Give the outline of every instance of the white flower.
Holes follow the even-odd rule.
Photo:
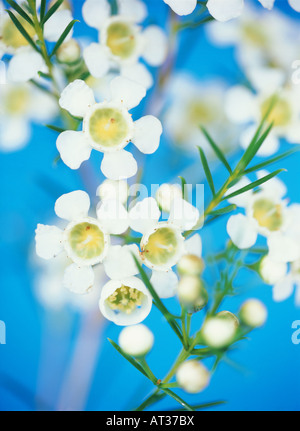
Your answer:
[[[123,204],[127,203],[128,195],[128,186],[127,181],[123,180],[121,181],[117,181],[106,179],[108,180],[103,181],[101,185],[97,188],[97,192],[96,193],[100,198],[102,200],[109,200],[113,199],[118,200]]]
[[[194,77],[187,74],[176,74],[170,82],[167,94],[167,101],[165,105],[164,123],[164,127],[167,133],[171,144],[176,146],[180,150],[185,151],[194,151],[198,155],[198,145],[202,148],[209,159],[216,158],[215,153],[198,126],[203,126],[217,143],[222,147],[222,151],[226,153],[237,144],[238,133],[238,128],[235,123],[229,121],[224,109],[225,102],[226,88],[222,82],[216,81],[198,82]]]
[[[181,187],[177,184],[169,184],[165,183],[167,184],[162,184],[158,189],[156,193],[156,199],[160,208],[164,211],[169,212],[171,207],[172,201],[176,198],[182,198],[182,192]]]
[[[291,64],[298,56],[298,45],[299,41],[298,22],[287,15],[277,10],[270,13],[260,9],[253,8],[248,5],[244,13],[239,19],[224,23],[216,21],[209,23],[206,27],[210,39],[216,44],[222,46],[234,46],[238,62],[242,65],[248,78],[255,88],[273,85],[277,91],[278,85],[273,81],[277,79],[280,73],[285,75],[285,80],[290,79]],[[269,75],[268,79],[262,78],[253,80],[253,74],[257,76],[257,70],[263,72],[264,68],[273,69],[273,75]]]
[[[139,323],[145,319],[151,311],[152,305],[152,297],[143,282],[136,277],[130,277],[119,280],[111,280],[102,288],[99,304],[100,310],[107,319],[112,321],[116,324],[121,326],[134,325]]]
[[[164,2],[170,6],[175,13],[182,16],[191,14],[195,9],[197,5],[197,0],[163,0]]]
[[[39,123],[51,121],[58,113],[57,105],[54,98],[47,94],[42,92],[35,88],[30,87],[28,83],[14,84],[8,81],[5,85],[0,85],[0,97],[1,101],[0,108],[0,151],[7,152],[19,150],[27,144],[30,138],[31,132],[31,122]]]
[[[236,326],[235,322],[231,319],[227,319],[222,317],[216,316],[218,317],[212,317],[206,320],[201,331],[203,340],[208,346],[218,349],[223,348],[227,346],[233,342],[234,336],[236,332]]]
[[[32,48],[28,41],[24,38],[11,20],[7,13],[3,11],[0,21],[0,58],[5,54],[13,55],[9,62],[7,74],[10,80],[16,82],[25,82],[38,77],[38,72],[41,71],[47,73],[48,69],[42,56]],[[72,14],[70,10],[65,8],[59,8],[44,25],[44,35],[45,39],[51,42],[56,42],[59,38],[67,26],[72,20]],[[19,16],[18,19],[31,38],[35,41],[37,37],[33,28],[26,20]],[[72,35],[72,30],[66,39],[67,41]]]
[[[192,394],[200,392],[205,389],[208,385],[210,381],[210,374],[206,367],[202,363],[195,360],[190,360],[182,363],[178,368],[176,374],[176,378],[179,386],[187,392]]]
[[[143,324],[140,324],[127,327],[122,330],[119,336],[119,344],[123,351],[128,354],[137,357],[141,357],[146,355],[152,348],[154,341],[154,337],[152,332]]]
[[[138,23],[144,20],[147,12],[145,4],[138,0],[118,0],[118,4],[119,14],[112,17],[110,3],[106,0],[86,0],[83,6],[83,17],[87,24],[99,30],[99,43],[93,43],[84,50],[83,56],[91,75],[97,78],[104,76],[115,66],[120,70],[120,74],[141,84],[146,88],[150,88],[153,83],[152,76],[145,66],[138,59],[143,58],[150,66],[158,66],[162,64],[166,58],[167,52],[167,40],[166,36],[158,26],[153,25],[149,26],[143,31]]]
[[[243,323],[253,328],[263,326],[266,321],[267,317],[267,310],[264,304],[260,301],[256,299],[250,299],[245,301],[241,307],[240,312],[240,317]]]
[[[227,225],[227,231],[232,241],[238,248],[243,249],[252,247],[255,243],[259,234],[267,238],[270,257],[276,261],[285,262],[293,261],[300,257],[299,234],[295,235],[296,223],[298,211],[294,206],[287,207],[287,201],[283,199],[286,193],[286,187],[278,178],[273,178],[260,186],[260,191],[256,192],[250,191],[229,199],[229,202],[245,208],[246,215],[240,214],[234,215],[229,218]],[[234,192],[250,182],[246,179],[243,180],[230,189],[228,193]],[[257,174],[259,178],[266,176],[269,172],[261,171]]]
[[[273,123],[273,128],[261,147],[258,152],[258,156],[268,156],[274,154],[279,148],[279,138],[285,138],[291,143],[300,143],[300,110],[298,101],[300,94],[298,86],[287,88],[281,90],[276,100],[268,90],[268,86],[263,86],[263,82],[267,81],[272,82],[269,78],[273,72],[265,70],[264,74],[260,73],[258,77],[264,92],[254,93],[245,87],[237,86],[230,89],[227,94],[225,104],[225,109],[230,120],[238,124],[243,124],[245,129],[241,136],[240,143],[243,148],[246,149],[255,133],[256,126],[266,114],[274,99],[274,106],[268,117],[268,122]],[[271,91],[275,88],[269,88]]]
[[[159,120],[155,117],[147,115],[134,122],[128,111],[137,106],[146,94],[145,88],[139,84],[122,77],[116,77],[110,82],[111,97],[109,102],[96,103],[93,92],[83,80],[77,80],[68,85],[62,93],[59,103],[62,108],[68,110],[72,116],[83,118],[83,131],[66,131],[60,134],[57,140],[57,147],[62,159],[66,165],[73,169],[78,169],[82,162],[89,159],[92,148],[104,153],[101,168],[104,175],[108,178],[114,180],[126,179],[136,174],[137,170],[137,164],[132,154],[123,149],[131,140],[142,153],[149,154],[155,152],[159,145],[162,126]]]
[[[127,220],[123,218],[125,207],[123,213],[120,202],[110,201],[105,202],[97,209],[97,218],[93,218],[88,216],[90,204],[90,200],[87,194],[82,191],[76,191],[61,196],[56,202],[55,209],[57,216],[69,222],[65,229],[63,230],[55,226],[48,226],[39,224],[36,231],[36,251],[39,256],[45,259],[52,259],[63,251],[73,263],[65,269],[63,283],[65,287],[76,293],[82,294],[86,293],[93,287],[94,281],[94,274],[92,266],[102,262],[109,252],[110,246],[110,234],[119,234],[123,232],[128,228],[128,224]]]
[[[241,15],[243,11],[244,5],[244,0],[208,0],[207,7],[210,13],[216,20],[223,21],[227,21],[231,19],[235,18]],[[258,0],[264,8],[271,10],[274,6],[275,0]],[[299,12],[300,10],[300,5],[299,0],[288,0],[288,2],[292,8]]]
[[[70,39],[62,44],[57,51],[56,56],[58,61],[62,63],[70,64],[71,65],[78,61],[80,58],[81,52],[81,48],[78,42],[74,39]]]

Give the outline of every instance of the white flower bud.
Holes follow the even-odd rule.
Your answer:
[[[181,364],[178,369],[176,374],[176,378],[179,385],[184,390],[189,393],[197,393],[201,391],[207,387],[209,383],[210,379],[210,374],[206,367],[202,363],[195,360],[190,360]]]
[[[128,354],[136,357],[140,357],[146,355],[151,349],[153,345],[154,341],[154,337],[152,332],[143,324],[139,324],[137,325],[129,326],[124,328],[121,332],[119,336],[119,344],[123,351]]]
[[[199,275],[203,272],[204,266],[203,260],[199,257],[195,255],[191,254],[185,254],[180,260],[177,265],[178,272],[182,275],[198,276]]]
[[[186,275],[187,276],[182,277],[178,285],[178,295],[180,302],[187,306],[191,306],[198,310],[202,309],[208,302],[208,294],[203,285],[203,284],[199,278],[194,276],[190,276]]]
[[[164,184],[159,187],[159,188],[156,193],[156,199],[158,204],[163,211],[170,212],[171,205],[174,198],[182,198],[182,192],[181,187],[177,184]]]
[[[57,58],[59,62],[64,63],[70,64],[76,62],[80,57],[81,53],[81,49],[78,43],[75,39],[70,39],[70,40],[66,42],[61,45],[57,52]]]
[[[103,200],[115,199],[119,201],[123,204],[127,203],[128,195],[128,186],[127,181],[123,180],[118,181],[114,180],[106,179],[98,188],[96,194]]]
[[[260,262],[259,271],[262,278],[266,283],[272,285],[274,284],[285,276],[287,272],[288,268],[286,263],[282,262],[276,262],[272,260],[269,256],[265,256]]]
[[[264,304],[260,301],[256,299],[249,299],[242,304],[240,311],[240,317],[243,323],[253,328],[263,326],[266,321],[267,317],[267,310]]]
[[[224,317],[212,317],[207,320],[204,324],[202,330],[202,336],[205,343],[209,346],[216,349],[225,347],[231,344],[233,340],[236,330],[236,325],[232,319],[224,319]]]
[[[236,329],[238,328],[240,323],[238,317],[234,314],[228,311],[224,311],[226,310],[220,312],[215,315],[219,318],[220,318],[231,321],[234,325]]]

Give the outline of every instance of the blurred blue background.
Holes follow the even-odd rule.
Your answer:
[[[85,165],[81,173],[68,169],[63,163],[53,164],[57,153],[55,145],[56,134],[39,125],[34,127],[32,140],[28,146],[19,152],[0,155],[1,194],[0,203],[1,207],[0,224],[1,229],[0,318],[6,325],[6,345],[0,345],[0,410],[70,409],[103,410],[121,410],[133,408],[151,391],[151,385],[117,353],[107,341],[107,336],[117,341],[120,328],[112,324],[104,323],[97,310],[84,314],[68,308],[55,312],[45,309],[38,303],[33,288],[36,272],[32,257],[34,231],[38,222],[47,224],[53,221],[55,200],[63,193],[78,189],[85,189],[95,197],[96,187],[103,179],[99,167],[101,155],[92,152],[92,173]],[[217,410],[300,410],[300,346],[292,343],[292,322],[300,318],[300,310],[295,307],[293,297],[282,303],[273,303],[271,287],[262,284],[258,277],[248,273],[238,279],[242,291],[241,295],[227,300],[222,308],[236,313],[242,301],[250,296],[260,298],[267,306],[269,314],[267,323],[262,329],[251,332],[249,341],[243,341],[229,357],[239,366],[221,362],[208,388],[200,395],[184,397],[191,403],[197,404],[208,401],[223,400],[228,401]],[[180,49],[176,69],[190,71],[196,78],[221,77],[230,84],[234,84],[239,73],[232,49],[218,49],[208,43],[203,29],[182,32],[181,47],[192,43],[188,57],[185,51]],[[192,166],[190,172],[192,178],[201,180],[201,167],[190,157],[184,158],[173,152],[164,137],[158,152],[148,157],[145,172],[145,184],[169,182],[179,174],[178,167]],[[149,363],[157,376],[162,377],[168,370],[180,347],[159,313],[154,308],[145,322],[156,335],[155,347],[149,356]],[[295,155],[278,166],[288,168],[280,177],[287,184],[291,201],[300,203],[299,180],[300,154]],[[201,232],[205,254],[222,249],[227,239],[225,218]],[[169,9],[162,0],[148,0],[149,22],[164,24]],[[76,27],[75,36],[87,35],[96,38],[96,33],[81,21]],[[155,408],[164,409],[177,407],[172,399],[166,399]],[[81,19],[82,0],[73,0],[76,18]],[[218,185],[225,175],[221,167],[216,166],[214,174]],[[166,304],[176,308],[176,301],[167,300]],[[292,15],[290,8],[283,6],[284,11]],[[195,330],[201,319],[200,315],[195,321]],[[294,17],[300,21],[300,17],[294,12]]]

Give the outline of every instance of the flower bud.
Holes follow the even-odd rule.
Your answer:
[[[228,311],[222,311],[216,314],[217,317],[226,320],[231,321],[234,325],[236,329],[238,328],[240,323],[239,320],[236,315]]]
[[[81,53],[81,49],[78,43],[75,39],[71,39],[66,42],[63,43],[59,48],[57,52],[57,58],[59,62],[69,64],[75,63],[80,57]]]
[[[163,211],[170,212],[172,201],[176,198],[182,198],[182,192],[181,187],[177,184],[164,184],[159,187],[159,188],[156,193],[156,199],[159,206]]]
[[[265,282],[266,283],[272,285],[274,284],[285,276],[287,272],[288,268],[287,269],[287,264],[283,262],[276,262],[272,260],[269,256],[265,256],[261,261],[259,267],[259,272],[262,278]]]
[[[184,390],[189,393],[197,393],[201,391],[207,387],[209,383],[210,379],[210,374],[206,367],[202,363],[195,360],[190,360],[181,364],[178,369],[176,374],[176,378],[179,385]]]
[[[207,320],[204,324],[202,330],[202,336],[205,343],[209,346],[217,349],[226,347],[232,343],[236,330],[236,323],[231,319],[226,318],[222,317],[212,317]]]
[[[203,272],[204,266],[203,260],[199,257],[195,255],[191,254],[187,254],[183,256],[182,256],[177,265],[178,272],[182,275],[199,276]]]
[[[243,323],[248,326],[253,327],[253,328],[263,326],[266,321],[267,317],[267,310],[264,304],[260,301],[256,299],[249,299],[242,304],[240,311],[240,317]]]
[[[207,304],[208,300],[208,294],[206,290],[203,285],[202,281],[198,277],[185,275],[187,276],[182,277],[178,285],[178,295],[180,302],[188,307],[192,306],[192,307],[198,311],[202,309]]]
[[[120,181],[107,179],[102,182],[98,188],[96,193],[101,198],[99,199],[104,200],[115,199],[119,201],[123,204],[125,204],[128,198],[128,186],[127,181],[123,180],[118,180]]]
[[[124,328],[121,332],[119,336],[119,344],[123,351],[129,355],[136,357],[141,357],[146,355],[151,349],[153,345],[154,341],[154,337],[152,332],[143,324],[139,324],[137,325],[129,326]]]

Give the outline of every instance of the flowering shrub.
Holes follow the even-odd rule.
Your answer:
[[[109,340],[113,347],[154,386],[153,392],[136,406],[136,410],[143,410],[169,396],[177,407],[192,411],[206,406],[185,402],[183,391],[196,395],[213,382],[213,373],[218,365],[242,339],[254,329],[263,326],[267,318],[266,306],[256,298],[249,298],[234,312],[223,309],[223,299],[240,293],[235,281],[240,270],[255,271],[267,283],[274,286],[273,295],[276,302],[287,298],[300,283],[299,269],[300,253],[299,204],[288,202],[286,185],[276,177],[285,169],[272,170],[272,165],[293,154],[297,148],[280,151],[283,139],[291,145],[300,143],[300,119],[299,88],[290,79],[288,68],[296,53],[293,28],[279,12],[261,9],[259,14],[269,14],[262,28],[256,29],[257,11],[251,9],[235,21],[225,22],[242,15],[244,0],[165,0],[169,23],[165,31],[147,20],[147,4],[140,0],[85,0],[82,10],[83,22],[74,20],[71,1],[6,0],[9,8],[0,15],[0,54],[7,64],[7,83],[1,87],[0,150],[16,151],[28,141],[31,121],[50,123],[46,126],[56,134],[57,159],[73,170],[80,172],[84,161],[85,172],[92,172],[90,160],[97,152],[103,154],[96,196],[81,189],[63,194],[53,203],[55,213],[63,222],[55,221],[52,225],[38,224],[35,237],[36,252],[39,257],[52,262],[49,267],[55,288],[76,296],[77,305],[88,296],[99,304],[99,313],[116,325],[123,326],[118,341]],[[187,75],[174,73],[178,37],[181,32],[204,25],[210,38],[217,45],[235,45],[236,55],[245,74],[245,81],[230,87],[213,80],[200,84]],[[189,185],[181,168],[177,171],[180,180],[166,182],[153,193],[143,197],[143,175],[153,154],[164,144],[164,131],[170,142],[168,151],[192,158],[205,183],[205,204],[194,198],[197,180]],[[177,338],[182,350],[165,378],[158,378],[145,358],[155,345],[155,337],[144,322],[155,306]],[[225,219],[227,224],[226,238],[219,253],[209,256],[202,252],[202,232],[218,219]],[[77,26],[95,28],[98,40],[91,43],[72,36]],[[64,304],[67,299],[58,292],[54,294],[38,291],[43,302]],[[206,270],[212,267],[218,272],[212,286],[207,281]],[[274,0],[258,0],[265,9],[273,9]],[[175,298],[177,312],[170,311],[166,298]],[[149,107],[145,109],[145,115],[138,116],[135,107],[142,109],[149,99]],[[200,314],[201,320],[193,334],[192,320]],[[296,11],[300,11],[300,1],[290,0],[289,4]],[[217,168],[225,179],[220,184],[215,174]],[[213,366],[207,366],[207,358],[214,358]],[[284,36],[278,35],[278,22]],[[299,288],[295,300],[300,302]],[[255,244],[264,239],[262,247]]]

